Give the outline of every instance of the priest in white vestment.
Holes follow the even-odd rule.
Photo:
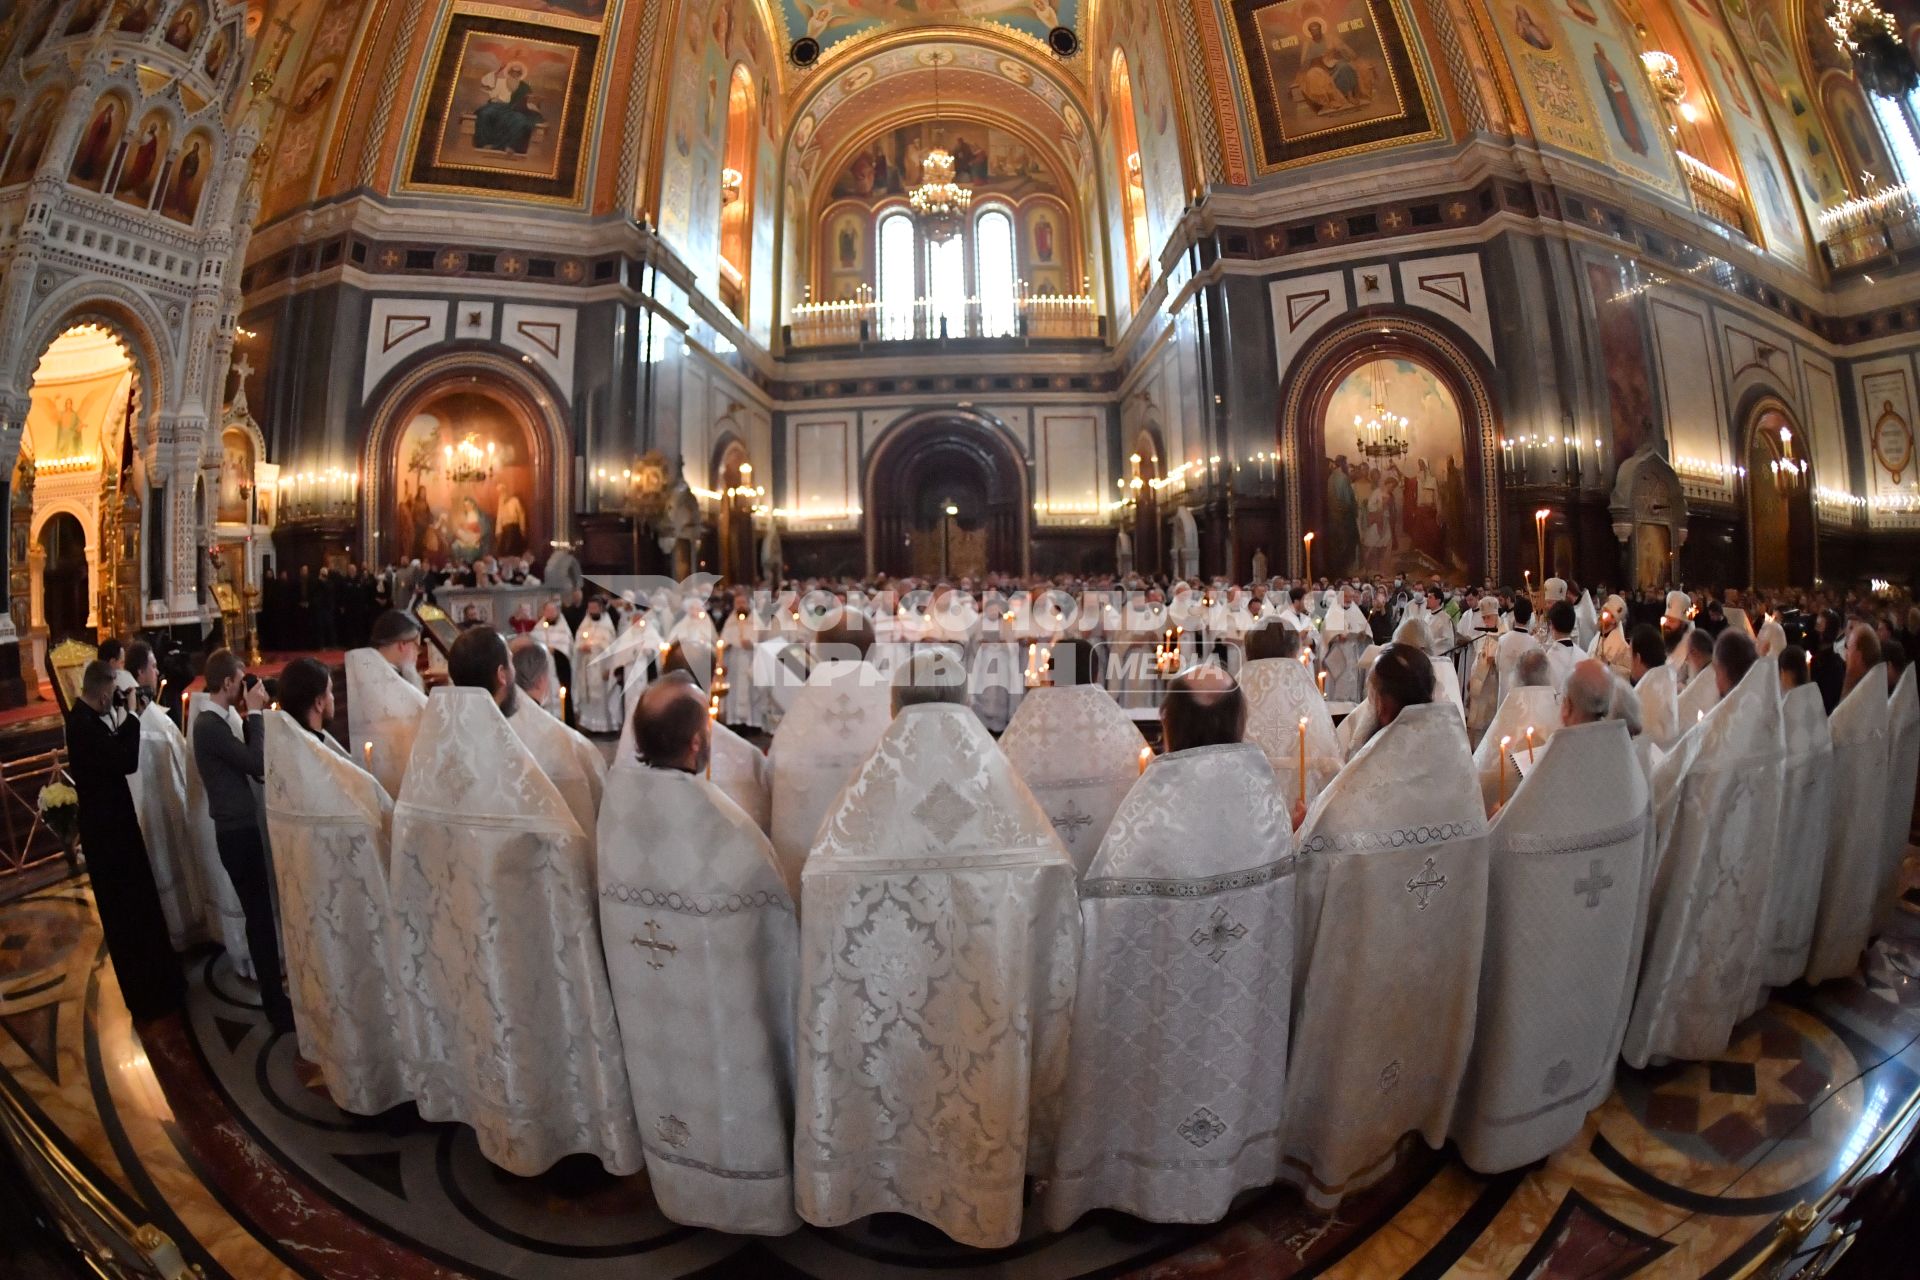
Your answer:
[[[640,1140],[598,927],[596,874],[588,838],[485,688],[471,685],[434,691],[394,813],[391,878],[407,1084],[424,1119],[472,1125],[483,1157],[523,1178],[538,1175],[569,1153],[591,1153],[616,1177],[642,1168]],[[506,679],[506,645],[489,629],[475,628],[456,641],[448,665],[457,680],[479,682],[488,667]]]
[[[1901,872],[1909,842],[1916,797],[1916,775],[1920,773],[1920,691],[1916,690],[1915,665],[1909,661],[1892,689],[1889,699],[1889,782],[1885,796],[1884,865],[1886,887],[1879,906],[1876,932],[1884,932],[1890,927],[1899,892]]]
[[[1521,779],[1520,769],[1538,759],[1538,751],[1553,736],[1561,722],[1561,696],[1551,687],[1551,675],[1546,654],[1537,648],[1522,659],[1515,669],[1516,686],[1509,694],[1475,749],[1474,762],[1485,811],[1490,815],[1515,794]]]
[[[1499,602],[1497,596],[1488,593],[1481,598],[1473,614],[1461,620],[1462,641],[1466,648],[1464,693],[1470,744],[1477,745],[1494,719],[1502,698],[1499,659],[1499,642],[1505,633],[1499,616]]]
[[[1513,673],[1521,657],[1527,653],[1541,651],[1541,645],[1531,632],[1532,606],[1525,596],[1515,596],[1510,628],[1497,642],[1496,660],[1500,677],[1500,697],[1503,701],[1516,685]]]
[[[1597,621],[1597,632],[1588,648],[1588,653],[1601,661],[1615,674],[1623,678],[1631,678],[1631,651],[1624,623],[1626,616],[1626,604],[1620,596],[1612,595],[1607,598]]]
[[[1284,810],[1291,815],[1297,803],[1309,805],[1340,771],[1344,758],[1326,700],[1321,696],[1310,667],[1299,661],[1294,634],[1269,623],[1247,633],[1244,662],[1237,676],[1247,707],[1246,741],[1258,747],[1268,762],[1281,791]],[[1304,793],[1301,786],[1303,746],[1306,764]]]
[[[1574,605],[1576,624],[1575,641],[1583,653],[1589,653],[1598,635],[1600,619],[1590,591],[1583,589],[1579,599]]]
[[[1854,973],[1871,938],[1886,884],[1881,850],[1885,847],[1890,768],[1891,713],[1879,667],[1873,667],[1846,694],[1829,719],[1834,779],[1830,826],[1813,937],[1804,976],[1815,984]]]
[[[1689,676],[1676,698],[1676,712],[1679,731],[1683,733],[1702,719],[1719,700],[1721,696],[1710,667]],[[1702,630],[1693,633],[1689,643],[1696,644],[1694,637],[1705,640],[1707,633]]]
[[[519,637],[511,648],[512,682],[489,689],[512,728],[565,801],[592,848],[607,767],[604,756],[588,739],[543,709],[542,702],[553,674],[543,647]]]
[[[1444,702],[1453,706],[1465,722],[1465,704],[1459,677],[1451,657],[1439,657],[1427,646],[1429,622],[1411,614],[1396,630],[1393,643],[1419,648],[1428,654],[1435,685],[1435,703]]]
[[[797,886],[811,847],[840,790],[864,763],[889,726],[890,688],[869,663],[835,658],[817,664],[774,734],[767,756],[771,795],[771,838],[790,886]]]
[[[1543,647],[1548,657],[1553,686],[1556,692],[1563,692],[1573,669],[1584,657],[1584,650],[1578,645],[1575,634],[1577,625],[1573,606],[1563,600],[1548,610],[1548,638]]]
[[[575,702],[574,717],[582,731],[597,733],[617,733],[622,715],[621,690],[612,677],[612,669],[596,660],[611,649],[616,639],[613,624],[604,611],[604,601],[597,595],[587,601],[586,610],[574,637],[573,660],[576,665],[572,693]]]
[[[734,592],[732,607],[720,631],[720,652],[725,674],[726,690],[718,719],[721,724],[765,728],[756,716],[754,690],[754,649],[759,630],[745,588],[739,588]]]
[[[1782,716],[1786,755],[1778,857],[1771,878],[1767,952],[1762,971],[1762,987],[1783,987],[1804,976],[1812,944],[1833,814],[1832,807],[1836,787],[1834,743],[1819,688],[1808,678],[1806,664],[1795,649],[1789,658],[1777,661],[1782,685]]]
[[[397,795],[403,783],[406,764],[411,753],[418,724],[426,704],[426,694],[407,679],[379,649],[371,648],[349,650],[344,657],[350,749],[364,766],[367,762],[366,744],[372,743],[370,770],[390,796]]]
[[[1327,609],[1321,632],[1327,683],[1327,700],[1357,704],[1364,696],[1364,677],[1359,666],[1359,654],[1372,643],[1372,634],[1365,614],[1354,601],[1352,589],[1343,585],[1339,592],[1338,601]]]
[[[1487,930],[1472,1056],[1451,1133],[1467,1166],[1485,1175],[1521,1168],[1568,1146],[1609,1093],[1637,977],[1654,840],[1649,788],[1632,748],[1627,726],[1609,718],[1614,682],[1605,665],[1588,659],[1573,672],[1558,719],[1564,722],[1488,830],[1489,874]]]
[[[1049,819],[966,706],[964,671],[946,654],[915,657],[898,716],[833,806],[802,872],[795,1166],[799,1216],[817,1226],[837,1226],[876,1212],[908,1213],[973,1248],[1004,1248],[1020,1234],[1024,1177],[1044,1169],[1065,1067],[1080,944],[1073,867]]]
[[[1085,640],[1071,639],[1053,646],[1048,673],[1053,683],[1029,691],[1000,741],[1001,749],[1048,816],[1079,872],[1084,872],[1105,835],[1112,816],[1141,773],[1142,752],[1149,750],[1139,729],[1101,685],[1095,647]]]
[[[1667,664],[1674,669],[1676,681],[1676,694],[1680,684],[1684,682],[1688,659],[1688,643],[1694,626],[1691,620],[1695,612],[1691,597],[1683,591],[1674,590],[1667,593],[1665,606],[1660,622],[1662,641],[1668,655]]]
[[[794,904],[765,835],[704,774],[708,720],[706,696],[687,674],[672,674],[652,686],[638,708],[640,754],[622,755],[612,772],[599,830],[599,917],[652,1193],[665,1217],[685,1225],[744,1234],[783,1234],[798,1228],[792,1174],[794,1030],[798,927]]]
[[[1630,678],[1639,703],[1643,733],[1657,751],[1667,751],[1678,738],[1681,730],[1674,669],[1666,662],[1664,648],[1658,630],[1648,625],[1636,628],[1630,639],[1631,657]]]
[[[705,777],[740,808],[763,834],[769,830],[771,819],[770,767],[766,754],[717,719],[713,722]],[[682,672],[704,691],[706,686],[680,646],[669,646],[661,659],[661,676]],[[621,730],[621,739],[615,755],[615,765],[638,757],[636,716],[629,715]]]
[[[1329,1208],[1386,1173],[1402,1136],[1413,1129],[1435,1148],[1446,1139],[1471,1046],[1487,911],[1486,826],[1462,719],[1454,708],[1433,702],[1432,662],[1421,651],[1395,644],[1378,658],[1369,681],[1369,700],[1382,727],[1318,799],[1299,831],[1299,938],[1292,1054],[1286,1086],[1287,1176],[1316,1207]]]
[[[192,734],[184,733],[187,810],[187,819],[202,890],[201,901],[208,935],[222,944],[236,973],[249,981],[256,977],[246,934],[246,914],[218,853],[216,833],[207,796],[192,746]],[[190,693],[183,703],[183,723],[191,727],[202,710],[220,710],[235,738],[244,741],[244,725],[240,714],[230,708],[219,708],[211,699],[201,708],[199,698]]]
[[[279,904],[287,990],[294,1010],[300,1056],[318,1067],[332,1102],[346,1112],[372,1116],[407,1101],[388,880],[392,802],[376,780],[325,733],[332,710],[330,691],[316,697],[313,686],[328,677],[295,670],[303,658],[281,675],[281,709],[267,714],[265,806]]]
[[[1636,1068],[1663,1059],[1707,1060],[1725,1050],[1762,977],[1771,875],[1777,859],[1785,754],[1777,664],[1757,658],[1752,640],[1730,631],[1717,644],[1714,670],[1703,677],[1727,691],[1702,722],[1684,731],[1676,746],[1656,764],[1653,783],[1659,852],[1640,986],[1622,1055]]]
[[[208,891],[202,880],[201,863],[195,847],[197,833],[188,810],[188,755],[184,736],[155,697],[158,679],[157,661],[149,644],[136,642],[128,648],[127,672],[136,683],[132,705],[138,706],[141,741],[138,766],[128,783],[171,943],[177,952],[209,936]]]
[[[1212,1223],[1226,1215],[1237,1192],[1281,1178],[1282,1112],[1295,941],[1295,866],[1290,815],[1263,754],[1239,738],[1245,703],[1224,671],[1202,667],[1180,678],[1162,706],[1167,747],[1126,798],[1081,885],[1082,981],[1076,1000],[1061,1129],[1042,1207],[1047,1227],[1063,1231],[1089,1209],[1112,1208],[1155,1222]]]

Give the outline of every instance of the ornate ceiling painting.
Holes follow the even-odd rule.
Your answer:
[[[1095,159],[1090,131],[1079,99],[1051,75],[1005,50],[972,43],[914,43],[883,49],[840,71],[802,100],[788,138],[788,180],[816,208],[842,178],[856,148],[878,134],[909,122],[931,120],[935,108],[934,68],[939,69],[938,98],[943,119],[990,121],[1026,135],[1046,150],[1032,162],[1056,164],[1084,200],[1091,193]],[[1002,152],[1005,166],[1020,159]]]
[[[1055,27],[1072,28],[1084,41],[1083,0],[916,0],[777,0],[776,6],[784,31],[783,45],[808,35],[822,45],[822,62],[831,61],[850,48],[881,35],[908,28],[972,26],[1001,33],[1034,50],[1044,51],[1048,32]]]

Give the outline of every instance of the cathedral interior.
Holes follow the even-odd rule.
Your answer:
[[[724,580],[1141,573],[1248,581],[1253,572],[1441,576],[1451,581],[1913,585],[1920,560],[1920,3],[1885,0],[0,0],[0,501],[11,519],[0,633],[0,710],[41,697],[52,646],[141,630],[193,637],[248,611],[271,578],[324,566],[457,565],[571,546],[588,574],[713,574]],[[1263,1202],[1211,1235],[1107,1224],[1000,1258],[998,1274],[1107,1274],[1160,1259],[1235,1274],[1740,1274],[1757,1227],[1854,1144],[1863,1112],[1912,1092],[1913,972],[1882,967],[1833,1000],[1776,1006],[1714,1079],[1762,1080],[1682,1120],[1655,1077],[1621,1093],[1591,1151],[1490,1183],[1422,1155],[1332,1229]],[[118,1014],[77,1042],[50,1021],[7,1026],[4,1066],[45,1065],[56,1083],[20,1114],[111,1116],[71,1159],[105,1172],[109,1217],[158,1184],[218,1187],[176,1232],[223,1274],[350,1274],[302,1252],[346,1249],[371,1274],[587,1275],[701,1273],[731,1250],[595,1183],[508,1186],[456,1140],[348,1124],[223,1006],[245,1004],[209,964],[198,1024],[142,1048]],[[965,1268],[974,1261],[878,1226],[756,1251],[757,1275]],[[1770,1126],[1820,1089],[1767,1070],[1806,1040],[1847,1102],[1791,1137]],[[214,1115],[190,1142],[128,1095],[152,1070]],[[272,1150],[302,1125],[327,1134],[274,1206]],[[88,928],[72,887],[30,902],[54,935]],[[1542,1242],[1573,1239],[1608,1261],[1586,1270]]]

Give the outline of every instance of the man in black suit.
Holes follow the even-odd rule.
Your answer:
[[[65,720],[70,769],[79,801],[79,830],[107,946],[127,1007],[135,1019],[150,1019],[178,1009],[184,990],[127,779],[138,768],[141,739],[138,715],[121,713],[123,694],[117,691],[114,670],[107,662],[95,660],[84,670],[79,698]]]

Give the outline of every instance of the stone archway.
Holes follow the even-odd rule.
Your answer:
[[[958,577],[990,571],[1027,573],[1029,490],[1026,463],[1004,429],[976,415],[958,412],[920,415],[889,429],[869,458],[863,490],[869,572],[897,575],[942,576]]]

